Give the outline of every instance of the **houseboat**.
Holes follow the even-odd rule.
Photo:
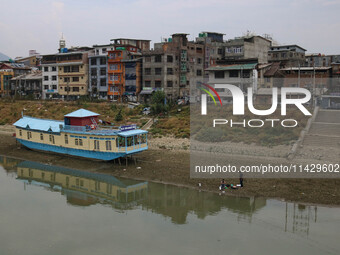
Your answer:
[[[16,129],[16,140],[26,147],[32,149],[70,155],[107,161],[141,152],[148,149],[147,140],[147,131],[138,129],[136,125],[122,126],[116,128],[99,126],[98,114],[84,109],[80,109],[64,116],[64,121],[50,120],[24,116],[13,124]]]

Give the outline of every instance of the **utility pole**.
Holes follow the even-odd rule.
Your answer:
[[[313,98],[312,96],[313,100],[313,108],[316,106],[315,101],[315,62],[313,65],[313,93],[312,91]]]

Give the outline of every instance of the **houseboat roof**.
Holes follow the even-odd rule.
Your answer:
[[[24,116],[13,124],[14,126],[22,128],[28,128],[34,130],[57,132],[60,132],[60,127],[64,127],[64,122],[62,121],[34,118],[35,117]]]
[[[73,112],[66,115],[64,116],[67,117],[79,117],[77,118],[88,117],[98,116],[101,114],[94,113],[94,112],[83,109],[78,109],[80,110],[77,110]]]
[[[135,129],[135,130],[126,131],[122,131],[117,134],[120,136],[127,137],[135,135],[143,134],[148,133],[147,131],[139,129]]]

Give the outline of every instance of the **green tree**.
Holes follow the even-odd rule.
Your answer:
[[[151,100],[151,111],[153,114],[157,114],[164,113],[168,111],[168,105],[165,105],[165,93],[162,91],[157,91],[153,93]]]

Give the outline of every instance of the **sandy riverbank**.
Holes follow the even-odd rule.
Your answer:
[[[122,177],[172,184],[182,186],[190,187],[198,189],[198,183],[202,183],[200,189],[214,192],[218,192],[219,179],[191,179],[189,171],[190,156],[188,147],[190,143],[187,139],[178,140],[173,138],[158,138],[153,141],[150,139],[150,149],[137,155],[137,165],[131,159],[127,167],[123,159],[120,166],[119,163],[94,161],[85,159],[76,158],[53,154],[36,152],[19,146],[10,131],[0,132],[0,154],[2,155],[57,165],[89,171],[95,171]],[[340,205],[340,179],[334,179],[330,180],[326,179],[246,179],[244,188],[237,190],[227,190],[225,194],[236,196],[260,196],[307,203],[312,203],[334,205]],[[243,160],[247,156],[235,155],[232,160],[239,161]],[[239,180],[227,180],[227,182],[235,183]]]

